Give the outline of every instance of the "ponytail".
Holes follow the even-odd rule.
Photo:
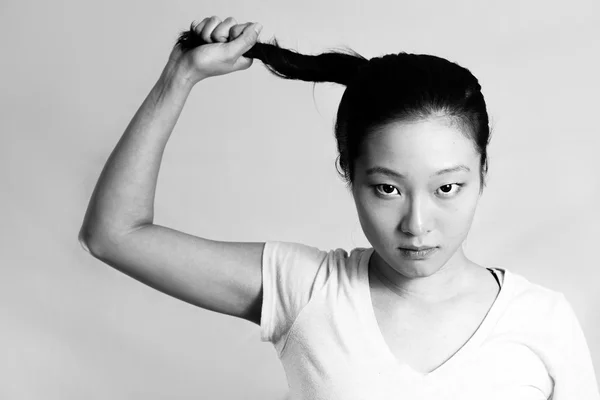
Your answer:
[[[280,47],[275,37],[272,43],[263,43],[257,42],[250,50],[245,53],[243,57],[258,59],[263,62],[272,73],[280,78],[313,82],[332,82],[347,86],[355,77],[361,67],[367,64],[369,60],[352,50],[327,52],[317,55],[306,55]],[[187,51],[206,43],[191,25],[190,30],[181,33],[176,43],[183,51]]]
[[[352,50],[327,52],[319,55],[306,55],[282,48],[274,38],[272,43],[257,43],[243,56],[261,60],[272,73],[280,78],[316,82],[333,82],[346,86],[338,108],[335,126],[335,134],[339,156],[336,165],[341,176],[350,186],[354,181],[354,163],[361,153],[363,141],[373,129],[387,123],[402,120],[419,120],[442,114],[449,118],[456,119],[464,125],[463,133],[473,141],[480,155],[480,192],[485,184],[485,177],[488,168],[487,149],[491,133],[485,101],[478,81],[469,70],[443,58],[424,54],[410,54],[402,52],[373,58],[369,60]],[[180,34],[177,44],[184,52],[206,43],[192,25],[189,30]]]

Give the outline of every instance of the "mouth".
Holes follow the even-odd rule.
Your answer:
[[[438,247],[407,247],[405,248],[399,247],[401,254],[404,258],[414,260],[420,260],[428,258],[437,251]]]
[[[399,247],[399,249],[405,250],[418,251],[429,250],[429,249],[438,248],[435,246],[422,246],[418,247],[412,246],[407,246],[403,247]]]

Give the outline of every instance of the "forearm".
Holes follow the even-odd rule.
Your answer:
[[[141,225],[152,223],[154,216],[154,202],[157,180],[163,153],[166,145],[193,85],[187,82],[172,64],[167,64],[160,77],[132,119],[104,166],[89,203],[79,237],[80,241],[87,243],[92,240],[122,234]]]

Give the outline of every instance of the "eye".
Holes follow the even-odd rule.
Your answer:
[[[384,197],[391,197],[391,194],[392,196],[394,190],[398,191],[398,195],[400,194],[398,190],[395,186],[387,184],[377,184],[379,185],[374,185],[373,187],[378,195],[380,195]]]
[[[451,197],[459,192],[464,184],[457,183],[453,183],[451,184],[447,184],[440,187],[437,189],[436,193],[443,197]],[[457,188],[454,191],[453,188]]]

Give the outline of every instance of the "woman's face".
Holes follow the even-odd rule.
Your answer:
[[[380,257],[391,267],[408,278],[428,276],[441,270],[466,261],[461,246],[469,231],[479,198],[480,183],[479,179],[480,157],[471,140],[461,133],[460,127],[444,117],[434,117],[429,119],[410,122],[397,122],[378,129],[368,136],[362,145],[360,157],[355,161],[355,172],[352,190],[362,228],[367,238]],[[427,256],[406,252],[400,249],[408,246],[437,248]]]

